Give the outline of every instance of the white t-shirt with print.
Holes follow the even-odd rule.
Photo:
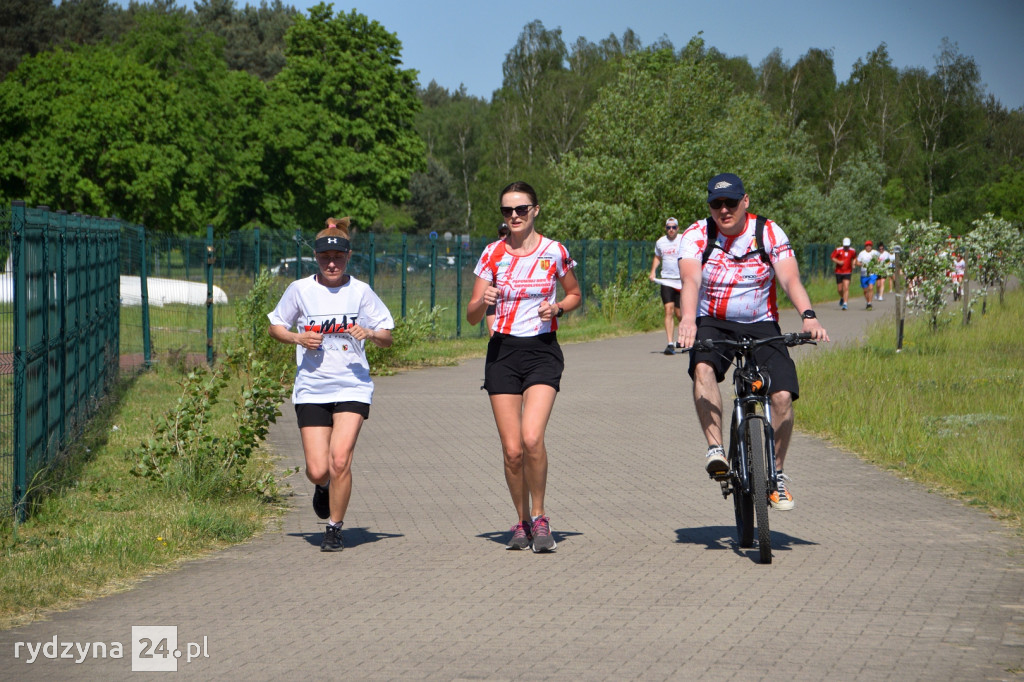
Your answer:
[[[778,321],[779,317],[773,265],[782,260],[795,257],[788,238],[780,227],[771,220],[765,222],[763,248],[768,255],[771,264],[765,263],[756,250],[755,240],[757,215],[748,212],[744,232],[730,238],[718,231],[716,242],[719,247],[714,249],[703,268],[697,315],[743,323]],[[708,237],[706,218],[694,223],[683,232],[680,258],[702,260]]]
[[[682,243],[681,238],[677,235],[676,239],[670,241],[666,235],[658,239],[655,246],[655,255],[661,260],[661,278],[666,279],[680,279],[678,260],[680,247]]]
[[[325,335],[319,350],[309,350],[297,344],[296,353],[297,368],[292,395],[293,404],[355,401],[371,404],[374,386],[371,379],[363,341],[357,340],[346,331],[354,324],[371,330],[394,329],[394,321],[386,306],[367,284],[350,276],[344,285],[332,288],[321,285],[315,275],[291,282],[275,308],[268,316],[271,324],[301,331],[315,330]]]
[[[492,328],[494,332],[519,337],[528,337],[557,330],[557,318],[544,322],[539,318],[539,308],[542,300],[554,305],[556,299],[557,279],[563,276],[576,265],[562,244],[541,236],[538,245],[531,254],[516,256],[507,252],[505,240],[490,243],[484,250],[474,270],[475,275],[490,282],[499,289],[495,318]]]

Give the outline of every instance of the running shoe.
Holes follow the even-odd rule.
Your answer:
[[[866,310],[872,310],[873,308],[873,307],[871,303],[868,303],[866,306]]]
[[[315,490],[312,500],[312,504],[315,514],[321,519],[328,519],[330,515],[329,502],[329,494],[327,486],[315,485]]]
[[[795,505],[793,497],[787,488],[786,483],[792,480],[780,470],[777,475],[778,484],[777,489],[769,494],[769,501],[772,507],[781,511],[793,509]]]
[[[342,551],[344,547],[342,539],[342,524],[334,525],[328,524],[325,531],[324,537],[321,544],[321,552],[327,552]]]
[[[557,545],[551,532],[549,520],[548,516],[541,516],[532,522],[532,539],[531,548],[534,553],[543,553],[552,552],[556,549]]]
[[[723,449],[721,445],[714,445],[707,448],[705,468],[708,474],[714,476],[724,475],[729,472],[730,466]]]
[[[670,343],[666,347],[664,351],[663,351],[665,355],[673,355],[674,353],[674,345]]]
[[[532,539],[531,525],[529,519],[515,525],[510,529],[513,533],[512,537],[506,547],[507,550],[523,550],[530,547]]]
[[[841,309],[845,311],[846,310],[848,309],[847,303],[843,302],[841,305]]]

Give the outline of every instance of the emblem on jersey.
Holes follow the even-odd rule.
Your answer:
[[[544,271],[548,270],[551,264],[551,259],[540,259],[538,262],[540,269]]]
[[[347,344],[343,344],[342,346],[342,350],[344,351],[348,351],[348,346]]]

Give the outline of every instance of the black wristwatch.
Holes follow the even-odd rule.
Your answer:
[[[801,315],[801,319],[816,319],[816,314],[813,309],[806,309]]]
[[[564,313],[564,309],[559,305],[556,305],[557,309],[557,313],[555,315],[556,319],[562,317]]]

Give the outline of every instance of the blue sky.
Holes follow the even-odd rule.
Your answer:
[[[721,0],[717,2],[682,0],[518,0],[498,3],[493,0],[375,0],[363,2],[333,2],[335,14],[356,9],[400,37],[404,66],[418,70],[421,86],[433,80],[451,90],[464,83],[470,94],[487,98],[501,85],[503,60],[526,24],[539,18],[547,29],[561,28],[567,46],[583,35],[593,43],[631,27],[646,46],[664,35],[679,49],[701,30],[706,43],[731,56],[746,56],[754,67],[775,47],[781,48],[784,60],[792,64],[810,48],[832,49],[838,80],[846,80],[855,61],[885,42],[896,67],[923,67],[932,73],[943,36],[955,42],[962,54],[974,57],[987,90],[1009,108],[1024,108],[1024,0],[775,0]],[[313,0],[282,0],[302,11],[318,3]],[[236,5],[257,4],[254,0],[236,0]]]

